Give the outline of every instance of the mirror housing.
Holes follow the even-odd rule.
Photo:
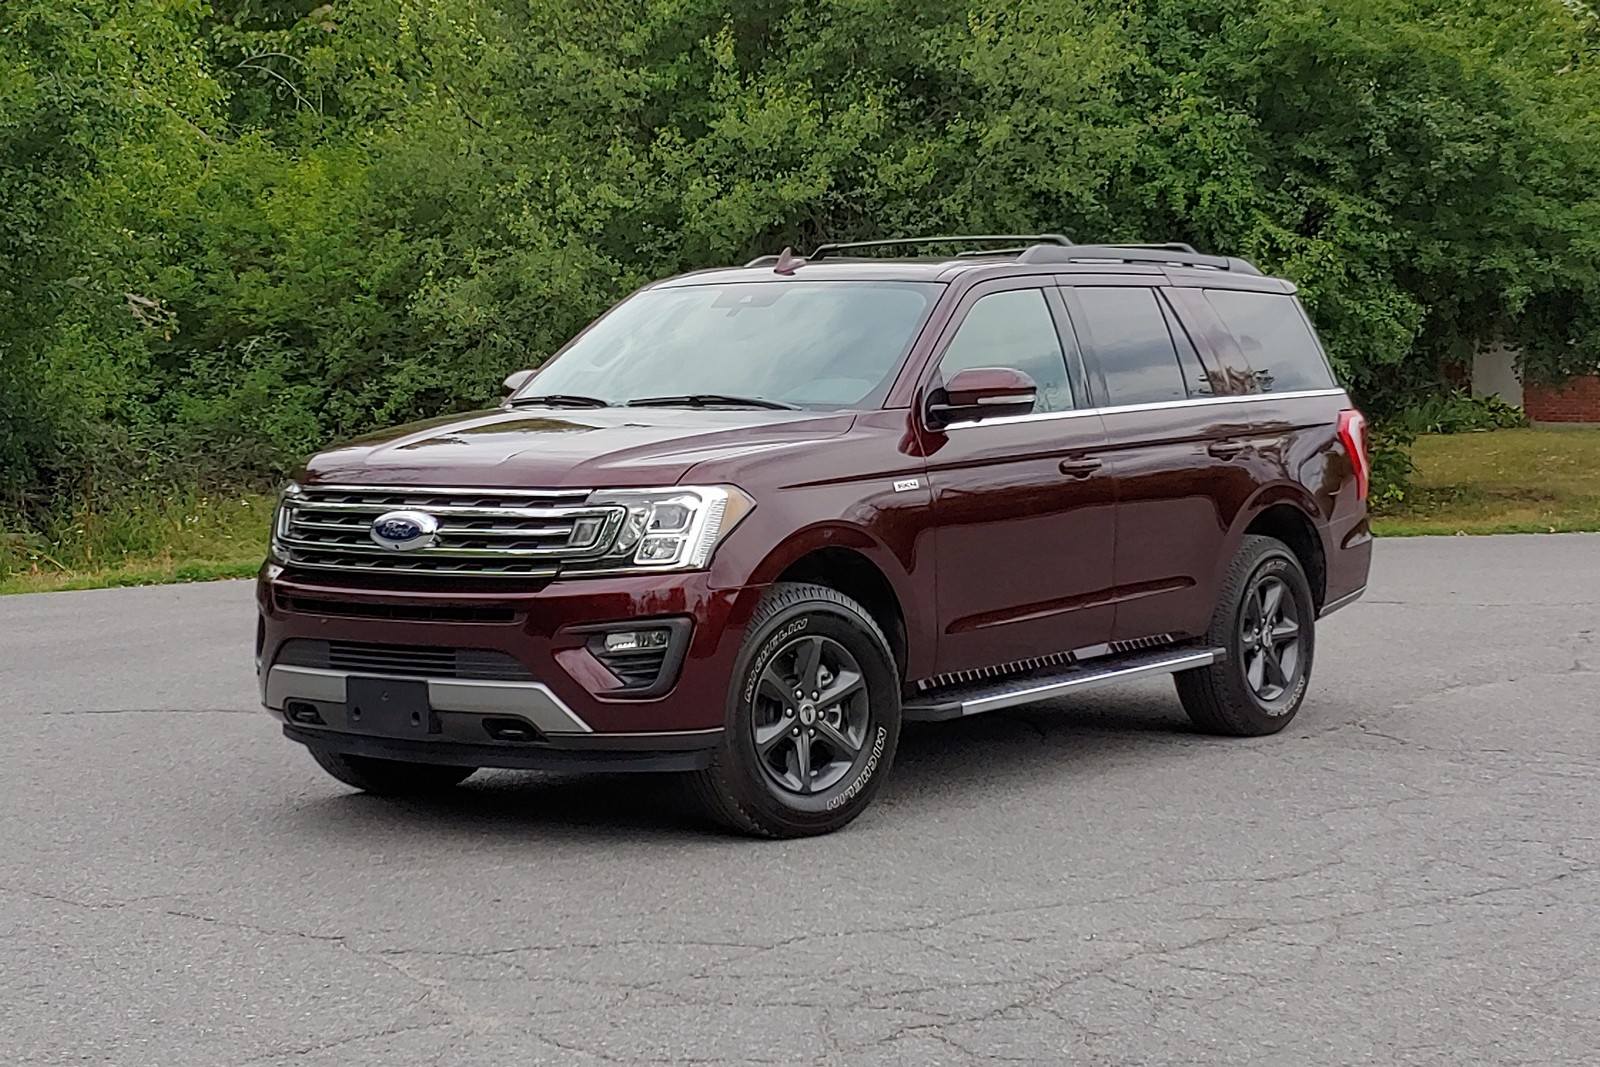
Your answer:
[[[536,369],[522,369],[512,373],[505,378],[503,384],[504,390],[507,395],[513,394],[528,382],[537,373]]]
[[[953,375],[943,388],[932,395],[928,408],[930,423],[936,426],[947,425],[952,422],[1031,413],[1037,400],[1037,385],[1029,375],[1015,368],[968,368]]]

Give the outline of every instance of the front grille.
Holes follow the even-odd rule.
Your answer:
[[[311,639],[291,639],[280,648],[276,664],[345,671],[360,674],[508,681],[530,681],[534,678],[524,665],[508,654],[493,650],[381,644]]]
[[[306,488],[285,501],[274,535],[289,566],[317,570],[538,579],[555,577],[564,563],[592,560],[604,554],[626,515],[620,506],[586,506],[589,490],[441,489],[435,488],[395,489],[320,486]],[[373,522],[390,511],[423,511],[440,523],[434,542],[419,550],[399,551],[381,546],[372,539]]]
[[[509,623],[516,620],[516,612],[510,608],[450,604],[430,605],[396,604],[381,602],[331,600],[296,596],[281,596],[278,602],[288,610],[305,614],[391,620],[460,623]]]

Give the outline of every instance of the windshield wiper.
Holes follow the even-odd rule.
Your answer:
[[[777,410],[799,410],[797,406],[767,399],[716,394],[688,394],[682,395],[641,398],[628,401],[626,406],[678,406],[701,407],[738,406]]]
[[[611,406],[607,401],[597,398],[573,394],[549,394],[545,395],[513,398],[510,402],[511,406],[540,405],[562,407],[601,408]]]

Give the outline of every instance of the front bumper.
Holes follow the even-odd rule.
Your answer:
[[[707,768],[723,731],[682,732],[665,735],[590,735],[595,739],[586,743],[562,738],[549,743],[516,746],[459,742],[428,742],[357,735],[285,723],[283,733],[289,740],[345,754],[406,762],[558,772],[608,771],[683,772]]]
[[[269,564],[258,581],[258,671],[263,704],[280,720],[289,739],[353,754],[473,766],[542,767],[599,763],[677,770],[702,765],[720,738],[733,668],[746,625],[764,589],[712,589],[704,573],[565,581],[524,592],[356,588],[294,575]],[[425,680],[434,725],[426,737],[376,737],[354,731],[345,713],[348,679],[373,672],[357,664],[309,665],[284,651],[308,641],[389,648],[424,658],[441,650],[466,650],[515,660],[516,677],[439,676],[426,670],[383,669],[384,676]],[[644,698],[617,693],[617,680],[586,651],[596,624],[641,622],[688,618],[681,657],[671,662],[675,675],[661,695]],[[519,737],[517,722],[530,728]]]

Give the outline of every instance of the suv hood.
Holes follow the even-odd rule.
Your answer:
[[[851,414],[734,409],[644,408],[566,409],[526,408],[433,419],[369,435],[316,455],[306,466],[301,481],[308,483],[407,486],[628,488],[677,484],[695,465],[795,447],[845,433],[854,421]],[[711,480],[733,480],[718,473]]]

